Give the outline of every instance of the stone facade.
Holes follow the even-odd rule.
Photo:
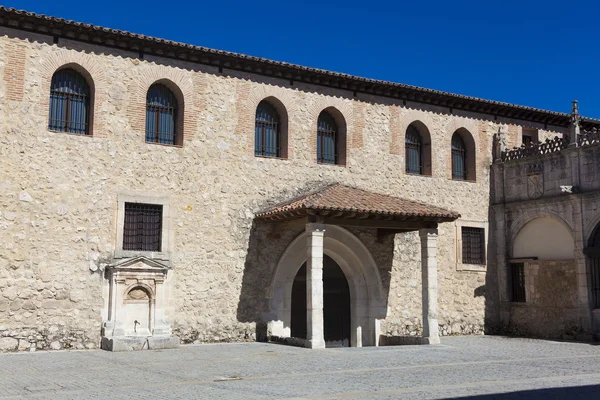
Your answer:
[[[598,335],[599,324],[595,290],[598,285],[594,280],[593,264],[596,256],[594,240],[600,221],[600,181],[598,177],[600,150],[596,132],[583,132],[571,138],[571,143],[563,149],[546,154],[531,155],[504,162],[498,161],[492,166],[493,176],[491,232],[497,245],[496,249],[501,325],[502,329],[508,332],[540,337],[588,339]],[[520,303],[511,298],[509,268],[510,262],[524,262],[525,272],[526,302]]]
[[[119,258],[119,196],[167,197],[170,210],[168,292],[164,307],[174,333],[185,343],[231,341],[263,339],[266,332],[264,315],[269,312],[269,282],[283,253],[302,228],[274,232],[270,226],[254,222],[254,214],[263,207],[329,183],[337,182],[442,207],[461,213],[461,223],[488,224],[490,211],[490,173],[493,134],[504,131],[510,144],[519,144],[522,127],[537,128],[541,139],[565,133],[563,128],[422,104],[294,82],[200,64],[135,53],[63,39],[6,28],[0,28],[0,117],[3,123],[0,138],[0,350],[99,348],[102,325],[108,306],[106,268]],[[496,256],[490,250],[487,265],[479,271],[457,269],[457,223],[440,224],[437,245],[438,285],[438,317],[441,335],[481,333],[499,328]],[[421,312],[421,245],[417,231],[379,238],[375,230],[354,228],[349,230],[370,250],[379,270],[387,312],[380,322],[380,335],[389,337],[421,335],[423,327]],[[54,72],[66,64],[83,73],[93,87],[92,136],[84,136],[48,131],[49,83]],[[145,93],[155,81],[168,82],[182,103],[183,146],[166,146],[144,143]],[[275,98],[285,109],[288,150],[285,160],[254,157],[254,122],[256,106],[264,98]],[[315,163],[316,120],[321,111],[331,106],[344,117],[346,138],[344,165],[322,165]],[[406,175],[403,143],[406,127],[416,121],[426,127],[431,139],[431,176]],[[451,180],[451,135],[460,128],[469,132],[475,142],[476,182]],[[569,157],[552,162],[547,181],[569,184]],[[563,202],[578,217],[582,208],[569,198]],[[503,248],[498,238],[490,236],[488,248]],[[522,186],[517,173],[506,170],[507,178]],[[494,208],[495,222],[503,222],[503,213]],[[585,175],[594,180],[592,169]]]

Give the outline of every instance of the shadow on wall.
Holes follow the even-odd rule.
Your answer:
[[[256,341],[267,341],[267,322],[264,315],[269,311],[269,301],[271,282],[279,259],[290,242],[303,231],[302,226],[290,229],[277,230],[270,224],[254,220],[249,237],[248,248],[244,268],[240,296],[237,311],[237,321],[245,323],[256,323]]]
[[[497,179],[502,179],[494,174],[493,166],[490,170],[490,193],[493,193],[490,197],[488,211],[489,230],[488,235],[488,244],[486,249],[487,265],[487,271],[485,277],[485,286],[476,288],[474,292],[474,297],[484,296],[485,300],[484,321],[484,334],[499,334],[501,331],[500,312],[499,308],[500,304],[500,291],[505,289],[499,287],[498,275],[497,252],[498,240],[496,237],[496,216],[493,208],[494,196],[494,190]]]
[[[270,224],[255,220],[251,229],[242,280],[242,284],[237,311],[237,321],[244,323],[256,323],[256,341],[264,341],[268,340],[267,323],[273,313],[273,307],[278,305],[270,304],[272,279],[275,275],[277,266],[283,254],[296,237],[305,231],[303,226],[282,229]],[[387,303],[389,291],[394,245],[393,237],[378,238],[375,229],[347,229],[366,246],[373,257],[382,281],[383,295]],[[358,270],[356,266],[350,265],[351,268]],[[297,267],[301,268],[301,262]]]
[[[463,397],[451,397],[455,400],[544,400],[548,399],[559,400],[580,400],[596,399],[600,398],[600,385],[590,385],[584,386],[558,388],[541,389],[518,391],[507,393],[498,393],[482,395],[478,395]]]

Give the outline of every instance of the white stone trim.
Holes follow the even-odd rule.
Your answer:
[[[387,304],[377,264],[368,249],[357,237],[347,230],[341,227],[333,225],[326,225],[323,240],[323,254],[328,255],[339,265],[347,279],[350,291],[351,305],[351,347],[374,346],[378,345],[379,333],[378,319],[385,318],[387,311]],[[272,279],[268,296],[269,300],[269,310],[264,320],[268,321],[269,330],[271,335],[285,338],[291,336],[291,304],[292,286],[296,275],[303,263],[307,261],[307,233],[305,230],[292,241],[280,259]]]
[[[477,221],[460,219],[455,221],[456,233],[456,270],[459,271],[487,272],[487,261],[489,257],[488,245],[489,233],[489,221]],[[486,254],[485,255],[486,264],[482,265],[474,264],[466,264],[462,262],[462,227],[473,228],[484,228],[484,237],[485,243],[484,245]]]
[[[171,254],[173,251],[173,241],[172,219],[170,207],[170,198],[167,196],[148,194],[130,193],[119,193],[117,197],[117,212],[116,235],[116,242],[114,256],[115,259],[142,256],[152,259],[167,261],[171,260]],[[163,205],[161,241],[161,252],[156,252],[123,250],[124,216],[125,218],[125,203],[140,203],[158,205]]]

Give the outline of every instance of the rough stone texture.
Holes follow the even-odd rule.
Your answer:
[[[580,328],[577,318],[577,288],[576,265],[574,261],[538,261],[526,263],[525,271],[526,293],[527,303],[522,304],[516,303],[511,304],[511,316],[506,331],[516,335],[532,337],[574,339],[579,333]]]
[[[20,349],[79,348],[99,347],[102,316],[106,306],[104,269],[115,253],[117,198],[119,193],[148,193],[171,197],[173,241],[170,308],[174,331],[184,342],[262,340],[264,332],[262,316],[269,306],[264,294],[277,260],[298,231],[290,230],[274,234],[269,227],[253,226],[253,214],[263,207],[321,185],[337,182],[458,211],[465,220],[488,221],[490,184],[491,138],[495,132],[521,122],[434,107],[417,103],[393,104],[387,99],[303,84],[268,78],[150,56],[140,61],[135,54],[61,39],[59,46],[52,44],[52,37],[1,29],[0,34],[0,115],[3,123],[0,138],[0,292],[0,336],[8,338]],[[440,334],[478,333],[498,319],[489,311],[497,304],[495,263],[488,262],[488,273],[456,271],[455,226],[451,223],[440,225],[438,244]],[[383,335],[418,335],[422,329],[421,314],[420,242],[417,233],[406,233],[378,240],[375,230],[353,230],[376,258],[388,296],[388,317],[380,323]],[[92,138],[47,131],[48,90],[53,72],[68,63],[84,73],[94,84]],[[172,83],[184,103],[183,147],[172,147],[144,143],[144,97],[149,85],[160,78]],[[288,110],[288,159],[254,158],[253,153],[254,112],[257,102],[274,95]],[[335,107],[346,119],[347,153],[346,166],[317,165],[315,161],[314,135],[318,115],[325,107]],[[405,175],[401,127],[421,119],[432,138],[432,177]],[[476,141],[477,182],[450,181],[450,140],[455,129],[466,128]]]
[[[600,159],[600,145],[594,144],[581,147],[571,147],[555,153],[535,156],[493,165],[492,196],[491,241],[496,242],[495,253],[497,267],[499,308],[502,329],[508,333],[528,333],[548,337],[575,337],[581,339],[590,339],[592,334],[600,334],[600,315],[594,307],[589,286],[590,278],[590,258],[584,254],[584,249],[591,246],[593,237],[600,223],[600,180],[598,174]],[[513,255],[513,244],[523,226],[538,218],[551,218],[560,223],[572,236],[573,243],[565,243],[565,248],[574,248],[573,259],[566,264],[531,261],[526,263],[531,284],[525,283],[534,296],[524,305],[510,303],[508,261]],[[532,192],[532,176],[541,181],[541,193]],[[553,283],[560,286],[550,286],[547,274],[561,275],[560,282]],[[525,322],[526,318],[538,321],[538,326]]]
[[[152,352],[128,353],[92,351],[66,352],[42,352],[0,356],[0,396],[6,399],[51,399],[56,400],[89,399],[93,400],[168,399],[255,400],[300,399],[437,400],[441,399],[530,400],[565,399],[587,400],[600,398],[600,348],[586,343],[556,342],[488,336],[442,337],[442,346],[403,346],[389,347],[384,350],[375,348],[310,350],[288,346],[260,343],[184,346],[178,349]]]

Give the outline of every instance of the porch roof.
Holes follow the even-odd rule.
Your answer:
[[[387,227],[398,226],[401,222],[414,221],[429,222],[436,223],[453,221],[459,218],[461,214],[441,208],[384,194],[376,193],[340,184],[333,184],[318,190],[272,206],[258,212],[255,218],[272,222],[285,221],[310,217],[320,217],[324,222],[337,223],[344,226],[343,220],[351,220],[372,221],[371,226],[380,227],[385,220]],[[368,224],[361,224],[368,227]]]

